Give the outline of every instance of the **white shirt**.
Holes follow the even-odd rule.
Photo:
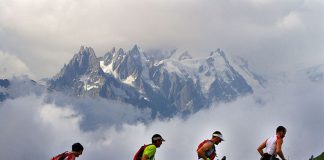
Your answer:
[[[267,140],[266,145],[266,153],[270,154],[271,155],[277,154],[276,153],[276,147],[277,135],[275,135],[271,137]]]

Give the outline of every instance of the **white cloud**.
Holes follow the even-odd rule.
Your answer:
[[[24,75],[30,75],[31,77],[31,73],[29,69],[25,63],[20,59],[17,56],[3,52],[0,49],[0,65],[1,63],[0,70],[0,78],[9,78],[15,75],[15,76]]]
[[[131,117],[138,117],[146,114],[136,111],[132,106],[125,106],[109,101],[101,101],[95,100],[98,104],[90,100],[73,100],[68,98],[56,97],[53,104],[44,98],[31,95],[11,100],[6,100],[0,104],[0,159],[10,159],[14,160],[25,159],[47,159],[60,152],[70,149],[70,145],[77,141],[83,144],[85,148],[84,154],[78,159],[130,159],[141,145],[149,143],[152,135],[159,132],[167,141],[158,149],[156,159],[171,159],[175,157],[185,159],[196,159],[196,147],[201,141],[210,137],[212,132],[216,130],[222,131],[226,140],[216,147],[220,157],[225,155],[230,159],[240,159],[243,154],[246,159],[255,159],[259,157],[256,149],[259,144],[267,138],[275,134],[275,130],[278,125],[284,125],[288,130],[283,147],[283,151],[290,159],[301,160],[309,158],[313,154],[317,155],[322,152],[324,141],[322,137],[324,133],[323,127],[324,121],[322,117],[324,113],[323,102],[323,83],[312,83],[299,77],[293,77],[289,83],[272,83],[272,87],[262,93],[255,93],[255,95],[242,98],[232,103],[214,105],[208,109],[202,110],[184,119],[177,117],[165,120],[154,120],[144,124]],[[95,125],[99,123],[101,127],[85,130],[83,125]],[[95,117],[102,119],[105,114],[110,121],[98,121]],[[103,104],[107,107],[100,108]],[[80,101],[78,104],[72,101]]]
[[[284,30],[298,29],[303,28],[305,28],[302,26],[304,26],[302,22],[301,21],[300,16],[299,18],[298,14],[295,13],[291,13],[281,19],[278,23],[278,27]]]
[[[48,77],[54,75],[73,55],[81,45],[92,46],[96,51],[98,55],[102,55],[110,48],[114,46],[118,47],[129,48],[136,43],[146,50],[154,48],[181,48],[191,51],[193,56],[203,56],[199,53],[207,54],[214,49],[221,48],[230,53],[243,56],[255,63],[262,72],[272,72],[268,69],[278,70],[301,62],[314,63],[314,61],[324,61],[323,56],[319,59],[313,57],[320,57],[324,50],[322,45],[324,39],[322,34],[324,22],[322,18],[324,5],[321,1],[292,0],[288,1],[261,1],[257,0],[241,1],[210,1],[178,0],[172,1],[158,0],[154,1],[142,0],[133,1],[129,0],[121,1],[117,0],[69,1],[60,0],[56,1],[42,0],[3,0],[0,6],[0,49],[22,58],[37,77]],[[270,67],[269,60],[278,62],[275,67]]]

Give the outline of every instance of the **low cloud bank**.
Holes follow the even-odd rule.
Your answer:
[[[132,106],[118,105],[111,101],[97,100],[97,104],[92,100],[82,99],[77,103],[67,103],[63,98],[59,99],[61,103],[45,100],[44,96],[36,96],[32,95],[4,101],[0,105],[0,159],[7,159],[16,160],[49,159],[54,155],[70,149],[71,144],[78,141],[84,145],[85,149],[84,154],[78,159],[116,159],[125,160],[130,159],[141,145],[149,143],[152,135],[159,132],[167,141],[157,150],[156,159],[170,159],[179,158],[188,160],[197,158],[195,151],[197,146],[201,141],[210,137],[213,131],[218,130],[224,133],[225,141],[217,146],[217,152],[221,158],[224,154],[230,159],[259,159],[256,149],[259,144],[267,138],[275,134],[275,130],[278,125],[284,125],[288,130],[283,147],[284,152],[289,159],[298,160],[308,159],[312,154],[316,155],[324,151],[324,130],[323,126],[324,122],[324,101],[322,97],[324,89],[323,83],[313,83],[301,80],[282,84],[272,85],[269,90],[239,99],[231,103],[214,105],[207,109],[199,111],[185,119],[178,117],[166,120],[154,120],[146,119],[149,123],[138,122],[139,117],[145,117],[146,113],[139,110]]]

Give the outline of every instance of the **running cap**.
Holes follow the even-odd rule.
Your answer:
[[[157,134],[156,134],[152,136],[152,141],[161,140],[161,141],[165,141],[162,137],[161,135]]]
[[[217,131],[215,131],[212,136],[218,137],[222,140],[220,141],[224,141],[223,134],[222,136],[221,132]]]

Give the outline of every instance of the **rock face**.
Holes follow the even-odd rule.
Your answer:
[[[8,86],[9,88],[10,82],[8,79],[0,79],[0,102],[4,101],[9,95],[7,91]]]
[[[200,59],[192,58],[188,52],[184,52],[177,57],[174,49],[171,53],[163,52],[156,57],[143,52],[136,44],[131,50],[125,51],[122,49],[117,50],[113,48],[102,57],[96,57],[92,48],[86,47],[81,47],[79,52],[72,58],[68,64],[63,67],[59,73],[48,81],[49,88],[65,92],[71,95],[101,97],[109,99],[113,99],[132,104],[141,108],[148,107],[152,109],[154,115],[158,115],[169,116],[178,113],[185,114],[195,112],[202,108],[206,107],[214,101],[225,102],[231,101],[240,96],[252,93],[255,85],[262,86],[261,82],[243,66],[238,65],[227,55],[219,49],[210,53],[208,57]]]
[[[324,64],[320,64],[315,66],[314,66],[306,69],[305,72],[310,80],[314,82],[323,82],[324,80]]]

